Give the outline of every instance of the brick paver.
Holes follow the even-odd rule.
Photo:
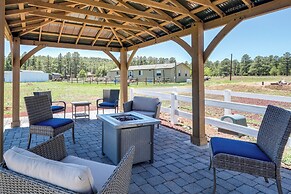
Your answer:
[[[156,193],[212,193],[213,183],[212,171],[208,171],[209,159],[209,154],[208,150],[199,148],[189,143],[189,136],[166,127],[162,126],[158,129],[155,129],[154,142],[154,163],[150,164],[146,162],[139,164],[133,166],[132,177],[130,188],[130,193],[138,194],[139,193],[147,193],[151,194]],[[109,159],[101,154],[101,147],[102,143],[101,136],[101,122],[96,119],[94,113],[91,113],[91,120],[85,119],[78,119],[75,128],[76,144],[72,143],[71,131],[65,132],[66,145],[69,154],[96,161],[112,164]],[[254,193],[276,193],[276,188],[275,181],[270,180],[270,183],[265,183],[263,178],[222,170],[218,170],[217,175],[217,193],[245,193],[249,194]],[[28,122],[27,118],[21,118],[22,124],[22,128],[9,128],[9,120],[5,120],[6,128],[4,135],[4,151],[15,145],[26,149],[28,138]],[[282,168],[283,189],[284,193],[291,193],[291,171]],[[49,138],[45,137],[33,135],[32,142],[32,146],[45,141]]]

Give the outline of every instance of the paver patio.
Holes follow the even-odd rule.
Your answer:
[[[146,193],[150,194],[159,193],[212,193],[213,176],[212,171],[208,171],[209,159],[208,148],[200,148],[195,146],[190,143],[188,135],[182,133],[166,127],[162,126],[158,129],[155,129],[154,142],[154,164],[144,163],[138,164],[133,166],[132,182],[130,186],[130,193]],[[78,119],[75,125],[76,144],[73,144],[70,131],[65,132],[66,143],[67,149],[69,154],[96,161],[113,164],[106,156],[102,156],[101,151],[101,121],[96,120],[93,112],[90,120],[86,119]],[[270,180],[270,183],[265,183],[263,178],[235,172],[219,170],[217,176],[218,176],[217,185],[217,193],[276,193],[277,191],[274,180]],[[18,146],[26,149],[28,138],[28,127],[27,118],[22,118],[23,127],[19,128],[6,128],[4,135],[4,149],[5,151],[13,146]],[[291,171],[282,168],[282,185],[284,193],[291,193]],[[48,139],[47,137],[33,135],[31,147]]]

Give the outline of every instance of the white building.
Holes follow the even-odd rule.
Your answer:
[[[20,75],[20,82],[45,82],[49,80],[49,74],[42,71],[35,71],[25,70],[21,70]],[[4,74],[4,81],[7,82],[12,82],[12,71],[5,71]]]

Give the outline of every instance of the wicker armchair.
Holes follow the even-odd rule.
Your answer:
[[[30,146],[31,138],[32,134],[42,135],[47,136],[54,137],[59,134],[64,132],[67,130],[72,129],[72,133],[73,143],[75,143],[74,130],[74,123],[72,119],[58,118],[53,118],[53,114],[51,108],[49,98],[47,95],[42,95],[38,96],[34,96],[24,97],[25,102],[28,115],[29,123],[30,127],[30,131],[28,143],[28,149]]]
[[[6,168],[5,162],[1,164],[0,171],[0,193],[12,194],[17,193],[28,193],[51,194],[75,194],[76,192],[39,180],[17,173],[12,171]],[[128,193],[131,176],[132,165],[134,154],[135,147],[131,147],[125,155],[111,175],[107,180],[103,186],[101,190],[98,191],[98,194],[108,194],[115,193],[126,194]],[[48,159],[59,161],[65,158],[67,154],[63,135],[59,135],[29,150],[32,152]]]
[[[118,114],[118,106],[119,94],[119,90],[117,89],[104,89],[103,92],[103,98],[100,98],[96,100],[97,114],[99,114],[99,108],[103,109],[103,115],[104,113],[104,109],[114,109],[116,114],[116,111]],[[100,101],[104,101],[102,102],[100,104]]]
[[[251,143],[247,142],[215,137],[210,140],[211,155],[210,159],[210,167],[213,167],[214,177],[214,188],[213,193],[215,193],[216,187],[216,168],[218,168],[246,173],[257,176],[263,176],[268,183],[268,178],[276,179],[278,193],[282,194],[281,178],[280,171],[282,155],[286,144],[289,138],[291,130],[291,112],[278,107],[269,105],[268,106],[260,127],[257,139],[257,143]]]
[[[51,109],[53,113],[53,114],[61,112],[64,112],[64,117],[65,119],[66,111],[66,103],[63,101],[52,101],[51,91],[46,91],[42,92],[33,92],[34,96],[47,95],[49,98],[51,105]],[[63,105],[64,106],[54,105],[52,104],[54,103],[62,103]]]

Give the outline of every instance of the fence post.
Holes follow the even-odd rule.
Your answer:
[[[171,111],[170,116],[171,124],[174,125],[172,124],[177,124],[178,122],[178,121],[177,117],[175,113],[176,113],[176,110],[178,110],[178,105],[177,94],[176,92],[172,92],[171,95]]]
[[[134,94],[134,88],[130,88],[129,99],[129,100],[133,100]]]
[[[231,102],[231,90],[224,90],[224,101],[227,102]],[[231,109],[224,109],[224,115],[231,115]]]

